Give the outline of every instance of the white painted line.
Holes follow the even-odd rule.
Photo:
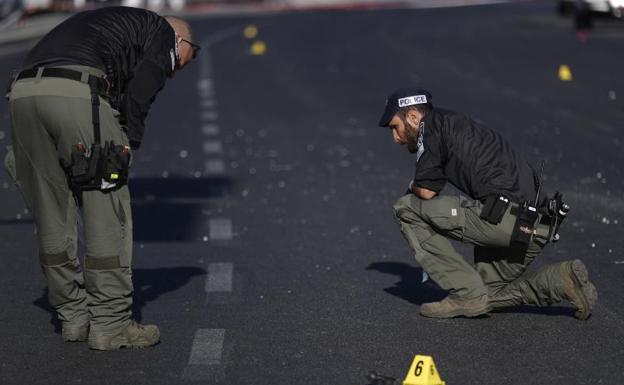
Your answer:
[[[210,91],[204,91],[198,92],[199,96],[199,100],[213,100],[214,98],[214,92]]]
[[[216,175],[223,174],[225,171],[225,165],[222,159],[210,159],[205,161],[205,168],[204,170],[205,174],[210,175]]]
[[[233,263],[209,263],[207,269],[207,276],[205,284],[205,290],[207,293],[224,292],[231,292],[233,289]]]
[[[222,153],[222,144],[220,141],[212,140],[207,140],[203,142],[203,150],[204,154],[218,154]]]
[[[216,124],[205,124],[203,125],[202,126],[202,131],[203,135],[210,136],[215,136],[219,134],[219,126]]]
[[[214,108],[217,106],[217,102],[215,99],[207,98],[202,98],[200,105],[205,108]]]
[[[206,78],[198,80],[197,85],[197,86],[199,90],[203,90],[212,89],[213,87],[213,83],[212,79],[208,78]]]
[[[223,347],[225,336],[225,329],[198,329],[195,334],[188,365],[200,365],[204,366],[211,365],[217,365],[221,364],[223,353]]]
[[[233,235],[232,230],[232,224],[230,219],[226,218],[215,218],[209,220],[209,239],[217,241],[224,241],[231,240]]]
[[[213,121],[217,120],[218,116],[218,113],[215,111],[205,111],[201,113],[201,119],[205,121]]]

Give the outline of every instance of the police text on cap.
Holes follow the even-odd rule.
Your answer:
[[[421,104],[425,104],[427,103],[427,99],[426,95],[413,95],[415,96],[411,96],[398,99],[398,106],[401,107],[405,107],[413,105]]]

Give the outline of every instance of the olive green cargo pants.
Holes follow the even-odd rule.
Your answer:
[[[69,162],[72,149],[79,141],[89,148],[94,141],[90,90],[87,84],[72,80],[56,78],[32,78],[15,81],[10,94],[10,109],[12,121],[13,152],[9,152],[5,162],[9,172],[20,188],[26,203],[32,212],[38,241],[39,260],[48,283],[49,301],[65,326],[74,327],[90,323],[92,334],[111,334],[130,323],[133,289],[131,274],[132,246],[132,224],[129,192],[127,186],[110,193],[95,191],[83,192],[84,206],[78,210],[60,162]],[[116,118],[116,113],[106,101],[100,99],[101,141],[114,140],[116,144],[128,144],[127,138]],[[77,215],[83,215],[85,262],[82,270],[77,253]],[[101,76],[101,71],[88,67],[64,66]]]
[[[482,208],[481,202],[471,200],[462,196],[437,196],[430,200],[422,200],[412,193],[399,198],[394,207],[394,211],[406,240],[414,250],[416,259],[434,282],[451,295],[472,298],[487,294],[493,309],[524,304],[546,306],[563,300],[563,285],[560,275],[560,264],[552,264],[535,271],[527,271],[527,267],[531,264],[547,243],[548,226],[540,225],[527,248],[511,248],[509,244],[516,216],[510,214],[509,207],[502,220],[497,226],[479,218]],[[454,248],[450,239],[466,242],[475,245],[474,254],[475,264],[468,263]]]

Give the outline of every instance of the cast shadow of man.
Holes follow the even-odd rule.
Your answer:
[[[164,294],[178,290],[187,284],[193,277],[207,274],[206,270],[198,267],[186,266],[181,267],[145,269],[133,269],[133,281],[135,289],[133,307],[133,318],[139,323],[142,318],[142,310],[148,303],[156,300]],[[43,292],[42,296],[34,301],[33,304],[49,312],[51,317],[50,322],[54,327],[55,333],[61,333],[61,322],[58,318],[55,311],[48,303],[48,291],[46,287]]]
[[[366,270],[375,270],[387,274],[398,276],[401,279],[391,287],[385,288],[383,291],[417,305],[421,305],[424,303],[438,301],[446,297],[447,293],[430,280],[424,283],[422,281],[422,268],[399,262],[377,262],[369,265]],[[517,313],[562,316],[573,316],[574,312],[573,308],[561,306],[540,307],[524,305],[500,309],[496,309],[494,313]]]
[[[377,262],[369,265],[366,269],[397,276],[400,280],[390,287],[384,289],[385,292],[417,305],[421,305],[427,302],[438,301],[442,299],[446,296],[446,292],[441,289],[432,281],[422,282],[422,268],[412,266],[406,263],[398,262]]]

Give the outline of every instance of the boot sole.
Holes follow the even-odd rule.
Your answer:
[[[157,345],[160,341],[160,333],[157,333],[154,338],[148,340],[144,338],[131,342],[126,338],[117,336],[107,337],[91,337],[88,341],[88,347],[93,350],[110,351],[125,349],[141,349]]]
[[[589,280],[589,275],[586,267],[582,261],[578,260],[574,260],[569,266],[574,285],[575,294],[582,302],[585,311],[576,310],[575,314],[576,319],[584,320],[588,319],[591,315],[593,307],[597,299],[597,291],[594,285]]]
[[[131,343],[127,341],[120,341],[98,342],[88,341],[88,347],[93,350],[108,351],[114,351],[124,349],[141,349],[157,345],[161,341],[157,340],[156,342],[150,342],[146,341],[136,342]]]

